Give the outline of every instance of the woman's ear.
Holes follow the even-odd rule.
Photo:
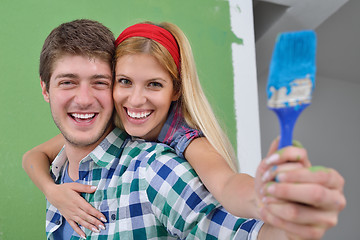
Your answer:
[[[41,77],[40,80],[40,84],[42,89],[42,93],[45,101],[48,102],[49,102],[49,93],[46,87],[46,86],[45,82],[41,80]]]
[[[172,96],[172,101],[176,101],[180,98],[181,94],[181,89],[177,90],[174,90],[173,97]]]

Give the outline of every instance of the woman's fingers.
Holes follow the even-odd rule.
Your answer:
[[[309,161],[306,149],[292,146],[290,146],[282,149],[270,155],[264,160],[266,164],[270,166],[275,165],[277,165],[288,162],[298,162],[302,163],[304,167],[310,167],[311,165],[310,161]]]
[[[285,231],[287,235],[293,237],[289,239],[321,239],[326,231],[327,229],[326,227],[319,225],[301,224],[294,222],[289,221],[282,218],[277,214],[273,214],[268,208],[262,208],[261,212],[260,213],[261,217],[265,222],[269,223],[273,226],[283,230]]]
[[[330,211],[321,209],[306,205],[288,202],[280,202],[276,203],[271,203],[266,205],[266,209],[274,215],[286,221],[298,224],[305,225],[316,225],[323,226],[328,228],[332,227],[336,225],[338,220],[337,215],[337,211]]]
[[[91,193],[95,192],[97,188],[95,187],[97,186],[88,185],[75,182],[71,183],[67,183],[70,185],[72,190],[77,192],[80,193]]]
[[[307,183],[296,184],[292,183],[272,183],[274,184],[269,184],[264,187],[263,193],[265,196],[268,195],[274,198],[278,198],[280,200],[294,202],[307,205],[321,209],[325,209],[334,210],[340,211],[344,209],[346,202],[345,198],[341,191],[335,189],[331,189],[319,184]]]
[[[77,223],[92,231],[97,232],[106,228],[103,222],[107,222],[105,217],[101,212],[96,209],[89,203],[83,198],[79,195],[75,204],[74,205],[77,209],[76,213],[78,218],[76,220]],[[87,190],[83,188],[87,186],[85,185],[81,186],[77,186],[72,189],[74,190],[79,189],[83,190]],[[78,184],[81,185],[83,184]]]
[[[75,222],[80,225],[92,231],[97,232],[105,228],[104,222],[106,222],[106,218],[101,212],[96,209],[89,203],[85,199],[80,196],[80,193],[92,193],[97,189],[91,186],[78,183],[67,183],[59,185],[58,192],[62,193],[57,195],[62,197],[56,197],[56,203],[53,203],[59,210],[68,222]],[[79,227],[77,224],[75,230],[79,235]],[[76,225],[71,224],[72,227]]]
[[[330,168],[326,168],[321,166],[315,166],[308,168],[304,168],[289,172],[276,172],[276,178],[281,182],[289,182],[297,183],[295,182],[310,183],[315,183],[320,184],[331,189],[337,189],[343,191],[344,184],[345,182],[343,177],[335,170]]]
[[[96,220],[91,223],[95,224],[95,222],[98,227],[100,224],[103,225],[103,222],[107,222],[107,220],[103,214],[99,211],[96,209],[90,204],[84,200],[85,202],[86,203],[82,204],[82,209],[86,214],[84,218],[87,216],[93,217],[90,219],[94,220],[94,219]]]
[[[79,215],[80,219],[78,223],[88,229],[95,232],[98,232],[105,229],[105,226],[103,222],[106,222],[106,219],[104,217],[100,217],[104,219],[101,221],[95,216],[98,215],[99,215],[97,210],[93,208],[90,204],[86,202],[88,204],[83,204],[82,210]]]
[[[300,168],[303,168],[303,166],[301,163],[297,162],[288,162],[290,163],[286,163],[279,165],[275,165],[266,171],[264,173],[262,176],[262,180],[264,183],[267,182],[271,181],[275,179],[275,181],[279,181],[277,180],[277,176],[281,173],[292,170]]]
[[[266,156],[268,157],[273,154],[278,150],[279,140],[281,138],[277,137],[278,138],[274,139],[270,145],[268,152]]]
[[[76,221],[78,225],[82,226],[96,233],[98,233],[103,229],[98,227],[97,226],[90,223],[90,222],[94,221],[90,218],[92,217],[86,216],[88,217],[81,216],[83,217],[76,217],[75,220]]]
[[[79,233],[79,235],[82,239],[86,239],[86,235],[85,234],[79,227],[76,222],[71,220],[72,221],[68,221],[68,222],[70,225],[74,230],[78,235]]]

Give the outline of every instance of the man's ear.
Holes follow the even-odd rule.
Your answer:
[[[49,92],[47,91],[45,82],[41,80],[41,79],[40,77],[40,82],[42,90],[42,93],[45,101],[48,102],[49,102]]]

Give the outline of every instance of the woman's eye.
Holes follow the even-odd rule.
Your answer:
[[[118,79],[118,83],[122,84],[123,85],[131,85],[131,81],[127,79],[123,78],[119,78],[121,79]]]
[[[163,86],[161,83],[157,82],[150,82],[149,85],[151,87],[158,88],[162,88]]]

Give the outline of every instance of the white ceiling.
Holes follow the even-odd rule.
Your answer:
[[[276,36],[279,32],[292,31],[307,29],[314,29],[318,37],[317,66],[317,74],[325,77],[342,80],[356,82],[360,83],[358,79],[360,75],[360,16],[358,12],[360,11],[360,0],[355,0],[254,0],[254,13],[257,63],[258,74],[267,74],[269,64]]]

